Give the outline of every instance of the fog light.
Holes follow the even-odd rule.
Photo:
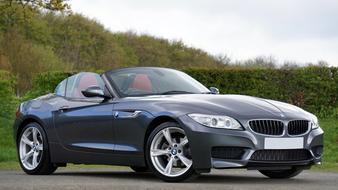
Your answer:
[[[313,148],[312,146],[312,151],[315,156],[315,157],[319,157],[322,156],[323,152],[323,146],[314,146]]]

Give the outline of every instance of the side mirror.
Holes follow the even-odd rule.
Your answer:
[[[210,87],[209,89],[212,95],[213,94],[219,94],[220,93],[218,88],[214,87]]]
[[[108,98],[112,98],[108,96],[107,96],[102,89],[98,86],[91,86],[86,89],[87,90],[81,91],[84,96],[87,97],[99,97],[107,99]]]

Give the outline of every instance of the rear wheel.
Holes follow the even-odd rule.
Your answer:
[[[176,182],[188,179],[196,175],[196,173],[192,166],[192,158],[188,141],[187,137],[185,134],[184,130],[180,128],[178,124],[173,122],[167,122],[162,124],[155,128],[153,132],[151,133],[147,143],[146,154],[147,161],[148,165],[152,171],[154,173],[160,178],[165,181],[172,182]]]
[[[300,169],[294,168],[293,169],[285,170],[259,170],[259,172],[266,176],[270,178],[291,178],[296,176],[302,172],[304,170]]]
[[[19,136],[17,145],[20,164],[21,168],[23,169],[25,173],[35,175],[44,175],[53,173],[57,168],[57,167],[53,165],[50,161],[49,151],[47,139],[46,135],[44,131],[40,125],[36,123],[30,123],[24,127],[22,131]]]

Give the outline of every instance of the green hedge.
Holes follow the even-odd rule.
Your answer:
[[[38,75],[35,78],[33,82],[33,86],[32,90],[28,91],[23,98],[25,100],[29,99],[34,98],[41,95],[53,92],[56,86],[64,79],[72,75],[74,73],[70,72],[64,72],[56,71],[52,71],[50,72],[45,72]]]
[[[287,102],[301,107],[322,117],[325,117],[334,115],[338,117],[337,111],[338,103],[337,104],[338,88],[338,68],[318,67],[306,67],[286,70],[282,69],[245,69],[241,68],[223,69],[186,69],[184,71],[208,87],[213,86],[219,88],[220,92],[224,94],[242,94],[277,100]],[[53,91],[57,84],[72,73],[66,72],[47,72],[39,75],[35,80],[33,90],[28,93],[28,97],[32,97],[49,92]]]
[[[278,100],[296,105],[316,114],[322,117],[325,117],[334,115],[338,117],[337,112],[338,102],[337,104],[338,90],[338,68],[318,67],[303,67],[305,68],[287,69],[289,70],[279,69],[223,69],[219,70],[197,69],[199,70],[193,69],[185,70],[187,73],[198,80],[206,86],[214,86],[219,88],[221,93],[228,94],[241,94],[255,96],[270,99]]]
[[[0,106],[1,104],[0,113],[0,117],[6,117],[4,118],[10,117],[13,113],[15,108],[14,108],[16,103],[15,92],[16,78],[8,72],[0,70]]]

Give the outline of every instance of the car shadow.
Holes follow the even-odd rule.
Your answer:
[[[135,179],[151,181],[158,181],[154,175],[152,173],[148,172],[142,173],[138,173],[131,171],[73,171],[61,171],[53,174],[53,175],[68,176],[87,177],[109,178],[128,179]]]
[[[312,180],[299,177],[288,179],[272,179],[265,177],[258,173],[255,175],[247,175],[243,172],[244,173],[231,175],[226,173],[222,174],[213,174],[215,173],[207,174],[203,174],[191,180],[183,182],[182,183],[206,184],[210,183],[217,184],[234,184],[232,185],[241,184],[265,184],[263,185],[272,184],[294,184],[298,185],[316,183]],[[106,178],[110,178],[130,180],[138,180],[138,181],[142,180],[148,182],[163,182],[151,173],[136,173],[132,171],[71,171],[61,171],[53,174],[53,175],[66,176],[89,177]]]
[[[263,185],[270,184],[298,184],[296,185],[303,184],[308,184],[314,181],[311,180],[302,178],[301,178],[281,179],[272,179],[265,177],[258,173],[257,172],[257,176],[246,176],[245,174],[241,175],[237,175],[221,174],[223,175],[217,174],[204,174],[198,177],[198,181],[197,179],[195,183],[210,183],[231,184],[265,184]]]

